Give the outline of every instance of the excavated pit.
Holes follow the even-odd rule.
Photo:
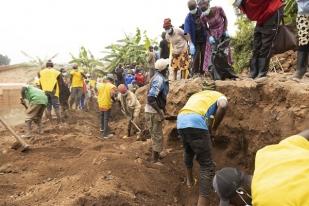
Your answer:
[[[112,139],[105,141],[98,139],[98,114],[79,112],[72,114],[72,121],[57,128],[45,122],[45,136],[36,135],[28,141],[34,149],[24,154],[8,149],[14,141],[7,131],[0,131],[0,205],[75,205],[82,206],[94,205],[125,206],[150,205],[191,206],[196,204],[198,192],[198,185],[190,190],[185,186],[183,158],[181,142],[177,133],[175,121],[166,121],[164,127],[164,140],[166,157],[162,161],[165,166],[156,166],[149,162],[151,144],[149,140],[136,142],[134,138],[121,139],[127,133],[126,120],[116,107],[113,111],[113,121],[110,126],[117,135]],[[206,88],[213,88],[225,94],[229,100],[229,109],[219,129],[218,134],[213,143],[213,156],[218,169],[228,166],[238,167],[252,174],[256,151],[266,145],[277,143],[283,138],[297,133],[309,127],[309,83],[308,78],[301,84],[288,80],[284,75],[273,74],[263,85],[257,85],[253,80],[233,81],[218,81],[214,84],[202,79],[184,80],[171,83],[168,106],[169,115],[176,115],[191,95]],[[138,97],[143,105],[145,104],[146,87],[137,90]],[[213,193],[211,205],[217,205],[217,198]],[[21,134],[24,130],[23,125],[15,128]],[[195,176],[198,177],[198,164],[194,165]],[[142,117],[140,124],[144,129],[145,122]],[[145,136],[149,136],[146,129]]]

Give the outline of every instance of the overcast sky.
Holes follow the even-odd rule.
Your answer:
[[[187,0],[78,0],[1,0],[1,8],[0,17],[1,21],[0,30],[0,53],[8,55],[12,59],[12,63],[17,63],[29,60],[20,52],[22,50],[33,56],[47,57],[60,53],[54,61],[63,63],[70,60],[70,53],[77,54],[79,49],[82,45],[89,49],[98,57],[103,57],[102,51],[104,47],[117,40],[122,38],[124,33],[134,33],[136,27],[146,30],[151,38],[157,37],[161,34],[163,19],[169,17],[172,19],[172,23],[177,26],[182,24],[188,11],[186,6]],[[232,6],[232,0],[213,0],[211,5],[219,5],[223,7],[228,16],[230,33],[235,32],[234,23],[236,18]]]

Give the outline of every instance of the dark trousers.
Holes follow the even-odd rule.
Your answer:
[[[251,61],[251,72],[262,73],[267,73],[270,59],[272,55],[271,51],[273,43],[276,37],[281,18],[283,13],[281,9],[280,9],[262,25],[256,25],[254,32],[253,49],[253,53]]]
[[[46,95],[48,99],[47,111],[51,111],[53,107],[56,110],[58,110],[60,106],[59,99],[59,98],[52,93],[50,92],[45,92]]]
[[[196,43],[195,46],[196,52],[193,59],[192,71],[192,75],[195,74],[203,74],[203,67],[205,52],[205,43]]]
[[[212,186],[212,180],[215,174],[215,165],[212,159],[212,152],[211,154],[212,146],[210,136],[207,130],[198,129],[194,128],[187,128],[183,129],[179,129],[178,132],[182,138],[184,151],[184,161],[187,168],[193,168],[193,160],[196,155],[196,159],[200,165],[200,194],[205,197],[209,196]]]
[[[102,111],[101,114],[101,130],[103,130],[103,135],[105,136],[109,135],[109,129],[108,124],[110,116],[111,110],[107,110],[109,111]]]

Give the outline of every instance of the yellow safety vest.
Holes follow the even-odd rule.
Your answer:
[[[98,96],[97,98],[99,109],[106,111],[107,110],[111,109],[112,105],[111,92],[116,86],[110,83],[101,83],[103,84],[99,84],[97,88],[98,92]]]
[[[84,79],[82,75],[82,71],[80,70],[72,70],[74,71],[70,71],[72,72],[70,73],[72,77],[71,87],[74,88],[82,88],[83,86],[83,81]]]
[[[57,79],[60,74],[60,72],[52,68],[46,68],[40,71],[40,84],[41,86],[43,91],[48,92],[55,92],[55,96],[59,97],[59,88],[58,81]]]
[[[309,141],[301,136],[295,135],[280,142],[279,144],[267,146],[257,152],[255,162],[255,169],[252,181],[252,188],[253,206],[309,206]]]

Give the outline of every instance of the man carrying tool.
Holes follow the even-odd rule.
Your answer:
[[[129,121],[128,126],[128,132],[127,137],[130,137],[131,135],[131,130],[132,124],[138,131],[138,136],[140,132],[141,132],[136,123],[138,119],[140,113],[141,105],[136,96],[133,92],[129,91],[125,85],[124,84],[120,84],[118,87],[119,94],[118,95],[118,100],[119,100],[121,104],[121,108],[122,112],[126,115]]]
[[[147,102],[145,108],[145,118],[148,123],[148,126],[150,133],[152,141],[152,158],[154,163],[157,163],[159,160],[160,154],[163,150],[163,137],[162,124],[164,120],[164,116],[166,113],[166,109],[167,97],[169,90],[169,84],[167,79],[169,63],[170,61],[167,59],[159,59],[155,64],[156,71],[153,77],[151,78],[147,95]]]
[[[21,104],[25,106],[26,110],[26,118],[25,122],[27,127],[26,130],[26,135],[23,137],[27,138],[31,137],[31,130],[32,122],[36,123],[38,126],[38,133],[42,135],[42,122],[41,122],[44,111],[48,103],[48,99],[44,92],[41,90],[35,87],[29,85],[22,87],[21,94]],[[28,105],[25,101],[25,100],[27,100]]]
[[[57,123],[61,123],[60,107],[59,100],[60,88],[62,87],[63,81],[59,71],[56,70],[52,67],[54,66],[51,60],[49,60],[46,64],[46,68],[40,71],[38,75],[40,80],[40,87],[45,93],[48,99],[48,103],[47,108],[46,115],[49,120],[52,121],[52,116],[51,112],[53,107],[55,111],[55,113],[57,117]]]
[[[80,105],[81,99],[83,93],[83,89],[84,79],[87,79],[86,75],[80,70],[79,71],[77,64],[73,65],[73,69],[70,74],[71,76],[70,81],[71,79],[71,89],[70,106],[71,110],[72,109],[74,102],[76,111],[78,109]]]
[[[210,134],[215,134],[215,133],[225,114],[228,102],[226,97],[219,92],[206,90],[195,94],[191,96],[185,106],[180,111],[177,118],[177,128],[180,135],[182,137],[184,150],[184,160],[187,170],[187,185],[190,187],[194,185],[193,170],[193,160],[195,155],[200,165],[200,191],[199,195],[198,206],[204,206],[209,205],[209,195],[212,185],[212,181],[215,171],[215,167],[211,153],[211,141]]]

